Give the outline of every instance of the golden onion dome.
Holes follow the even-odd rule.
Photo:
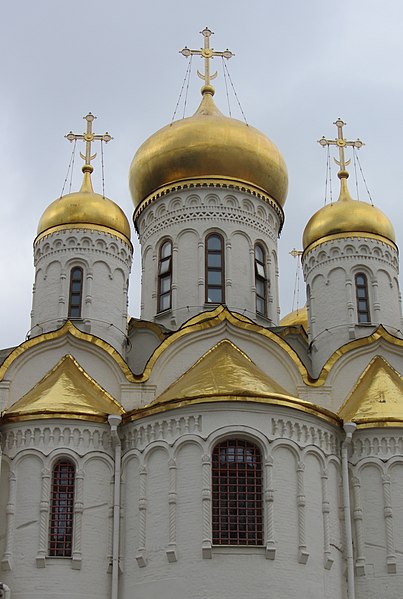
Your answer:
[[[303,327],[305,331],[308,331],[308,316],[307,307],[306,305],[301,308],[296,309],[285,316],[280,320],[280,326],[297,326],[299,325]]]
[[[204,178],[222,179],[240,182],[257,188],[269,196],[281,207],[285,204],[288,186],[287,169],[283,158],[277,147],[261,132],[239,120],[224,116],[216,106],[213,100],[214,89],[207,85],[202,88],[203,97],[200,106],[193,116],[174,122],[158,131],[142,144],[133,159],[129,172],[130,188],[135,208],[149,195],[164,186],[182,181]]]
[[[341,188],[339,198],[337,202],[324,206],[311,217],[306,226],[303,235],[303,247],[305,251],[311,244],[331,235],[347,235],[353,233],[370,234],[383,237],[395,244],[395,234],[393,226],[391,222],[381,210],[370,204],[352,199],[348,190],[347,183],[348,173],[345,171],[340,171],[338,175],[341,181]]]
[[[130,241],[131,232],[129,223],[124,213],[120,207],[111,200],[106,198],[99,194],[95,193],[93,189],[90,175],[93,169],[91,165],[83,165],[84,178],[80,191],[63,196],[51,203],[46,209],[40,219],[37,232],[39,235],[54,227],[79,225],[98,226],[105,227],[123,235],[126,239]]]

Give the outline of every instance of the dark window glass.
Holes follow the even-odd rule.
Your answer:
[[[370,321],[369,300],[368,293],[367,276],[361,273],[355,276],[356,291],[357,305],[357,309],[358,323],[369,323]]]
[[[214,449],[212,459],[212,515],[213,543],[224,545],[263,545],[262,473],[262,466],[261,453],[258,447],[253,444],[243,440],[231,439],[217,445]]]
[[[172,292],[172,244],[170,240],[167,240],[161,245],[159,253],[158,276],[158,311],[160,312],[171,308]]]
[[[209,235],[206,239],[206,303],[224,303],[225,299],[224,286],[224,258],[223,251],[224,245],[222,236],[214,233]]]
[[[79,267],[75,267],[71,269],[70,278],[69,305],[68,316],[72,318],[80,318],[81,316],[82,301],[83,285],[83,269]]]
[[[264,249],[259,245],[255,245],[255,277],[256,299],[256,312],[263,315],[266,315],[266,305],[267,303],[266,298],[267,280],[266,275],[265,258],[265,254]]]
[[[73,463],[66,459],[61,459],[54,465],[52,476],[49,536],[49,556],[66,557],[71,557],[72,553],[73,519],[74,515],[75,472],[75,468]]]

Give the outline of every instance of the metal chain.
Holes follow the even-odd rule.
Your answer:
[[[102,181],[102,193],[104,200],[105,198],[105,186],[104,167],[104,159],[103,144],[103,140],[101,140],[101,163]]]
[[[359,191],[358,182],[356,160],[357,158],[354,146],[353,149],[353,159],[355,178],[355,184],[356,188],[357,200],[359,200]]]
[[[190,72],[192,61],[192,57],[190,57],[183,82],[181,88],[180,92],[174,112],[172,117],[171,124],[172,124],[175,118],[181,99],[186,82],[186,80],[189,75],[190,78]]]
[[[364,176],[362,168],[357,153],[356,158],[357,161],[365,187],[366,190],[369,198],[372,205],[374,205],[373,202],[372,197],[369,190],[366,180]]]
[[[69,193],[71,192],[72,178],[73,169],[74,165],[74,160],[76,144],[76,139],[73,146],[72,154],[71,152],[71,154],[67,172],[65,177],[60,196],[61,198],[63,195],[64,191],[70,172],[70,180]]]
[[[223,63],[224,67],[224,71],[226,71],[229,80],[235,96],[237,102],[243,117],[245,124],[249,125],[248,124],[246,117],[243,110],[237,94],[233,83],[226,63]]]
[[[333,203],[332,187],[332,183],[330,158],[330,150],[328,146],[329,157],[328,161],[329,175],[329,183],[330,199],[330,203]]]
[[[228,87],[228,82],[225,68],[224,57],[221,57],[223,68],[224,79],[225,85],[226,94],[228,106],[229,116],[232,117],[230,102]]]

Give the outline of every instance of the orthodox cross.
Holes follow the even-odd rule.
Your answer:
[[[343,137],[343,126],[347,125],[339,118],[336,122],[332,123],[337,126],[338,133],[338,137],[333,140],[327,140],[324,136],[317,142],[323,147],[327,146],[334,145],[338,146],[339,150],[339,160],[334,158],[335,162],[340,166],[340,172],[346,171],[346,167],[350,164],[351,160],[345,160],[344,148],[347,146],[355,147],[359,149],[365,144],[359,139],[352,141],[345,140]]]
[[[84,156],[80,151],[80,156],[84,161],[84,165],[83,169],[86,167],[91,167],[88,169],[91,173],[92,171],[91,161],[94,160],[97,154],[95,153],[91,156],[91,145],[93,141],[103,141],[107,143],[113,139],[107,131],[104,135],[97,135],[93,133],[92,128],[93,122],[96,117],[92,113],[88,113],[83,119],[87,121],[86,133],[80,134],[74,134],[71,130],[65,137],[71,142],[77,140],[82,140],[86,142],[86,151]]]
[[[227,49],[224,51],[220,52],[210,48],[210,38],[213,32],[206,27],[201,33],[204,37],[204,47],[199,50],[192,50],[186,47],[179,52],[186,57],[193,55],[200,55],[205,60],[204,69],[204,74],[198,70],[197,73],[199,77],[205,81],[205,85],[209,86],[211,81],[217,77],[217,72],[210,74],[210,59],[216,56],[220,56],[229,59],[235,55]]]

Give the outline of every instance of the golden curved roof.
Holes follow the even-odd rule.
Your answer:
[[[393,226],[391,222],[388,218],[381,210],[370,204],[352,199],[349,193],[346,180],[349,174],[344,170],[338,173],[341,180],[341,188],[339,198],[337,202],[324,206],[311,217],[306,226],[303,235],[303,247],[305,251],[312,244],[317,241],[330,235],[339,234],[359,233],[366,234],[364,233],[374,234],[383,237],[395,244],[395,234]]]
[[[296,326],[300,325],[308,332],[308,316],[307,307],[306,305],[301,308],[296,309],[285,316],[280,320],[280,326]]]
[[[263,133],[239,120],[224,116],[216,106],[213,100],[214,89],[205,85],[201,103],[195,114],[191,117],[174,122],[158,131],[142,144],[132,161],[129,174],[130,188],[135,208],[148,196],[163,186],[185,180],[203,178],[215,178],[232,180],[249,184],[263,191],[273,199],[282,207],[285,203],[288,186],[288,175],[284,160],[278,149]]]
[[[110,199],[105,198],[101,195],[94,192],[92,185],[90,174],[92,171],[92,167],[88,165],[83,167],[84,177],[80,191],[68,194],[54,201],[47,207],[39,221],[37,233],[39,235],[52,228],[60,226],[65,226],[77,224],[87,224],[89,225],[106,227],[122,235],[129,241],[131,234],[129,223],[122,209]]]

